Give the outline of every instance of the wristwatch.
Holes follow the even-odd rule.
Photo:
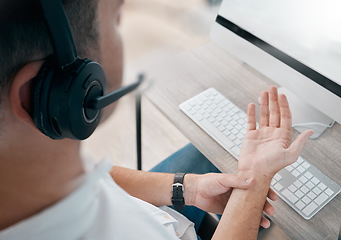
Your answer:
[[[186,173],[176,173],[174,177],[174,182],[172,185],[172,203],[174,207],[177,211],[182,211],[184,208],[185,203],[183,195],[184,189],[183,183],[184,177]]]

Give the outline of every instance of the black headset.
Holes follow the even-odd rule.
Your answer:
[[[44,63],[37,76],[33,79],[32,94],[32,98],[31,102],[33,119],[36,126],[43,134],[53,139],[59,139],[68,138],[82,140],[88,138],[93,132],[99,124],[101,116],[101,109],[114,102],[124,95],[130,92],[139,86],[143,80],[143,76],[140,75],[138,81],[130,85],[121,88],[104,96],[106,85],[105,73],[99,64],[88,59],[83,59],[78,56],[68,21],[61,0],[39,0],[41,5],[46,24],[53,47],[54,53]]]

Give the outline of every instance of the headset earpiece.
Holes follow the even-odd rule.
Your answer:
[[[33,119],[38,129],[43,133],[53,139],[69,138],[82,140],[90,136],[99,123],[101,115],[101,110],[95,110],[87,108],[88,100],[103,96],[105,89],[105,76],[104,72],[99,64],[88,59],[78,59],[71,65],[63,69],[57,65],[53,58],[49,58],[45,63],[38,74],[33,83],[33,93],[32,97]]]

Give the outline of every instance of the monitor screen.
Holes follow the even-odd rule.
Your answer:
[[[225,0],[220,10],[217,20],[221,24],[230,25],[226,27],[237,34],[283,62],[340,97],[341,97],[341,32],[340,28],[341,24],[341,1],[337,0],[330,0],[326,1],[316,0],[288,0],[284,1],[280,0]]]

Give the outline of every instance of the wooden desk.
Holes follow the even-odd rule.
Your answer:
[[[148,75],[154,79],[154,86],[145,93],[147,97],[203,154],[223,172],[237,173],[237,161],[217,143],[211,138],[184,114],[179,109],[179,104],[197,94],[210,87],[215,88],[241,108],[246,111],[249,102],[257,103],[258,96],[262,90],[266,90],[271,85],[276,85],[275,83],[244,63],[233,57],[215,45],[210,44],[182,54],[162,63],[154,63],[152,67],[148,67]],[[305,220],[283,201],[279,199],[274,204],[276,211],[275,215],[271,218],[291,239],[336,239],[341,225],[341,193],[309,221]],[[332,128],[328,130],[317,140],[311,140],[301,155],[341,186],[341,126],[337,123]],[[298,136],[295,131],[292,136]],[[259,109],[257,105],[257,114]]]

